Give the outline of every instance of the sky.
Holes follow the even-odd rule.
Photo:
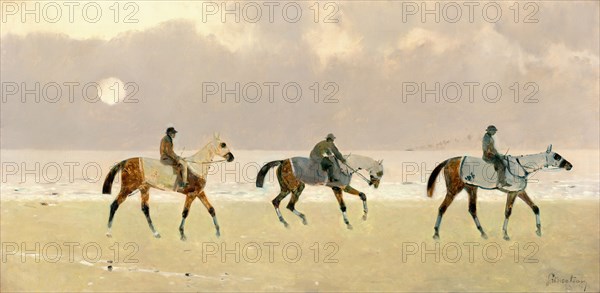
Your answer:
[[[497,126],[499,139],[505,147],[543,150],[551,143],[560,148],[599,148],[600,122],[599,1],[489,2],[411,2],[389,1],[288,2],[150,1],[56,2],[2,1],[0,15],[1,149],[118,150],[157,149],[166,128],[173,125],[179,132],[175,148],[199,149],[218,131],[233,149],[307,150],[332,131],[341,149],[405,150],[440,145],[449,148],[481,148],[480,139],[489,123]]]

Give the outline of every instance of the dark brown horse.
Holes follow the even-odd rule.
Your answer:
[[[454,199],[457,194],[465,188],[469,197],[469,211],[475,223],[483,238],[487,240],[487,236],[482,227],[477,216],[476,206],[477,198],[477,189],[481,186],[465,182],[465,179],[461,175],[461,166],[463,162],[467,157],[456,157],[444,161],[435,167],[427,183],[427,196],[432,197],[437,177],[443,168],[447,191],[445,198],[439,208],[438,216],[435,225],[433,239],[439,239],[439,229],[443,215]],[[516,159],[525,174],[524,179],[534,172],[544,168],[554,167],[569,170],[572,168],[572,164],[563,158],[557,153],[551,151],[552,146],[550,145],[546,152],[530,155],[521,156]],[[520,198],[532,208],[536,218],[537,235],[541,236],[540,210],[526,193],[524,187],[520,190],[509,191],[503,188],[494,187],[485,189],[497,189],[507,193],[507,200],[505,210],[505,219],[503,227],[504,237],[505,240],[510,240],[507,230],[508,222],[516,197]]]
[[[134,191],[141,190],[141,208],[147,220],[149,227],[156,238],[160,238],[160,234],[155,229],[150,217],[149,200],[149,188],[155,188],[165,190],[175,191],[186,195],[185,205],[182,214],[182,220],[179,228],[181,240],[186,240],[184,229],[185,220],[188,215],[192,203],[196,197],[203,203],[212,217],[216,231],[216,235],[220,237],[220,230],[216,216],[215,210],[208,200],[204,191],[209,165],[215,156],[219,156],[230,162],[234,160],[234,155],[230,152],[226,143],[221,141],[217,134],[213,140],[195,154],[185,159],[192,172],[188,172],[188,185],[183,189],[176,184],[177,175],[172,166],[163,165],[159,160],[137,157],[124,160],[112,167],[103,184],[103,194],[110,194],[113,181],[117,173],[121,170],[121,190],[110,207],[107,236],[112,237],[111,229],[114,216],[117,209]]]

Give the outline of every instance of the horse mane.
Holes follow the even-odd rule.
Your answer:
[[[207,148],[209,145],[213,143],[213,141],[210,141],[207,143],[201,148],[200,149],[190,156],[186,157],[187,158],[194,158]]]

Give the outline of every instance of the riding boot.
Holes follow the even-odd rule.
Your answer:
[[[182,181],[185,187],[188,183],[188,168],[187,164],[184,160],[180,160],[179,163],[180,164],[179,167],[181,175]]]
[[[179,185],[182,189],[183,188],[187,187],[188,183],[187,180],[184,180],[182,179],[186,177],[181,176],[182,180],[179,181]]]
[[[186,165],[185,161],[180,161],[178,165],[176,167],[178,175],[179,173],[179,178],[177,178],[179,182],[179,187],[183,188],[187,187],[187,163]]]
[[[187,172],[184,173],[183,170],[180,169],[179,172],[178,185],[180,188],[184,188],[187,187],[188,184],[187,179]]]
[[[331,167],[327,169],[327,171],[330,182],[339,182],[339,181],[334,175],[334,171],[332,167]]]
[[[501,187],[508,187],[512,186],[512,185],[506,182],[505,170],[498,170],[498,174],[499,184],[497,184]]]

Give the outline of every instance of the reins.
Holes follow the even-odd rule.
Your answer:
[[[370,185],[372,185],[372,182],[365,177],[365,176],[358,172],[359,171],[352,168],[352,167],[347,164],[343,162],[341,162],[345,165],[353,172],[349,175],[351,175],[355,173],[357,174]]]
[[[223,159],[221,160],[205,162],[192,161],[185,159],[184,160],[184,161],[198,164],[209,164],[222,162],[226,162],[228,160]]]

